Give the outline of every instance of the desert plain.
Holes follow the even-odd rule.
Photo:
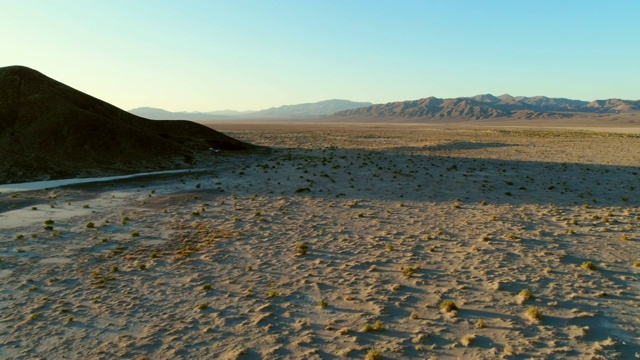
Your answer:
[[[631,359],[640,357],[640,139],[638,129],[572,128],[394,124],[265,123],[213,123],[209,126],[235,138],[269,148],[257,151],[212,155],[209,167],[188,172],[26,191],[0,191],[0,359],[328,359],[335,358],[400,359]]]

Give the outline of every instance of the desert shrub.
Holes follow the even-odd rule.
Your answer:
[[[475,335],[466,335],[468,336],[464,336],[461,340],[461,344],[467,347],[471,344],[476,337]]]
[[[528,308],[525,312],[526,317],[530,319],[532,321],[539,321],[542,317],[542,313],[540,309],[534,306]]]
[[[306,243],[299,243],[296,249],[296,254],[299,255],[304,255],[308,253],[309,247]]]
[[[403,267],[402,270],[404,276],[408,277],[412,277],[415,273],[415,269],[414,269],[410,267]]]
[[[369,350],[365,357],[365,360],[380,360],[381,358],[381,354],[377,351],[373,349],[372,349],[370,350]]]
[[[521,291],[518,296],[523,300],[529,300],[534,298],[533,294],[530,290],[526,289],[525,289]]]
[[[326,299],[322,299],[318,302],[318,306],[321,308],[326,308],[328,305],[328,301],[327,303]]]
[[[585,261],[587,262],[583,262],[581,265],[582,268],[590,270],[596,270],[596,267],[594,263],[590,261]]]
[[[454,311],[459,309],[458,308],[457,305],[451,300],[445,300],[441,302],[440,307],[443,311],[448,312]]]

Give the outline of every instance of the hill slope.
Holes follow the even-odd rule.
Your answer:
[[[485,119],[509,117],[522,119],[545,118],[558,118],[569,117],[581,113],[596,113],[613,114],[640,111],[640,100],[636,101],[615,99],[603,100],[598,100],[591,102],[561,98],[550,98],[542,96],[530,97],[514,97],[507,94],[497,97],[490,94],[484,94],[471,97],[464,97],[445,99],[431,97],[423,99],[372,105],[367,107],[336,112],[333,116],[342,117],[412,118],[431,119]]]
[[[95,176],[192,167],[198,165],[209,147],[224,149],[249,149],[252,145],[241,142],[202,125],[185,121],[169,121],[159,122],[137,117],[105,102],[85,94],[29,68],[20,66],[0,67],[0,183],[15,182],[85,176]]]

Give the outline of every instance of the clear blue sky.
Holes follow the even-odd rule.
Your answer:
[[[145,105],[174,111],[247,110],[337,98],[378,103],[423,98],[469,96],[484,93],[532,96],[542,95],[590,100],[607,98],[640,99],[640,0],[590,1],[539,0],[535,1],[421,0],[199,0],[0,0],[0,66],[24,65],[126,110]]]

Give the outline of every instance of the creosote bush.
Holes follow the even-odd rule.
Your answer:
[[[588,270],[596,270],[596,267],[594,263],[590,261],[586,261],[581,264],[581,267]]]

